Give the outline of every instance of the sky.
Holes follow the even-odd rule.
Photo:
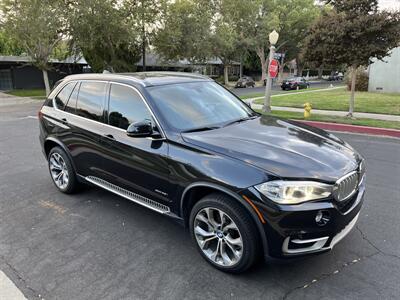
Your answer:
[[[400,0],[378,0],[379,2],[380,9],[384,9],[391,10],[395,9],[396,10],[400,10]],[[316,0],[316,3],[320,2],[318,1],[320,0]]]
[[[400,9],[400,0],[379,0],[379,4],[381,9]]]

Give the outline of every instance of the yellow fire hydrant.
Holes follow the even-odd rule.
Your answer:
[[[310,103],[306,102],[308,103],[303,104],[304,110],[304,118],[309,118],[311,115],[311,111],[312,107]]]

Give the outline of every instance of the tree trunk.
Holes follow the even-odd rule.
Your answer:
[[[303,66],[299,66],[298,64],[297,71],[297,76],[302,77],[303,70]]]
[[[284,57],[280,60],[279,65],[278,81],[278,82],[282,82],[283,78],[284,69],[285,65],[284,61]]]
[[[141,1],[142,17],[142,70],[145,71],[146,71],[146,34],[145,25],[144,6],[144,2],[143,0]]]
[[[226,64],[224,64],[224,80],[225,86],[228,86],[229,82],[228,69],[228,65]]]
[[[318,79],[322,79],[323,73],[323,66],[321,65],[318,69]]]
[[[351,69],[351,93],[349,107],[349,112],[347,116],[349,117],[353,117],[355,100],[355,96],[356,78],[356,74],[357,70],[356,66],[352,66]]]
[[[143,23],[142,34],[142,70],[145,71],[146,71],[146,38],[144,25]]]
[[[50,86],[48,76],[47,70],[43,69],[42,72],[43,74],[43,78],[45,86],[46,95],[47,97],[50,93]]]
[[[264,81],[262,80],[266,79],[267,69],[266,71],[267,66],[267,62],[265,58],[264,46],[256,49],[257,56],[259,57],[261,64],[262,73],[261,80]]]
[[[240,65],[239,74],[239,78],[243,77],[243,55],[241,55],[240,58]]]

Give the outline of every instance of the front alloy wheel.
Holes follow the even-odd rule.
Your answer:
[[[212,207],[207,207],[199,211],[195,217],[194,228],[194,234],[197,242],[201,250],[204,254],[206,256],[217,265],[226,266],[233,266],[239,262],[243,253],[243,241],[238,227],[226,213],[219,209]]]
[[[189,220],[190,232],[199,252],[205,260],[216,268],[225,272],[238,273],[242,272],[250,268],[259,257],[261,247],[258,230],[255,223],[248,210],[237,200],[223,193],[212,193],[197,201],[191,210]]]

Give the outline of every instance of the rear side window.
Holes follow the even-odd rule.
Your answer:
[[[103,110],[102,109],[102,104],[104,99],[106,88],[106,83],[102,82],[95,82],[83,81],[80,86],[77,104],[76,109],[76,114],[83,117],[93,120],[98,121],[102,121]]]
[[[121,85],[115,84],[111,84],[110,96],[109,105],[109,114],[108,116],[110,125],[126,130],[130,124],[136,122],[141,121],[147,119],[151,120],[151,115],[147,107],[144,102],[136,91],[129,87]]]
[[[59,92],[55,98],[56,107],[61,110],[64,110],[65,106],[66,105],[76,83],[77,82],[71,82],[64,86],[60,92]]]
[[[80,84],[81,83],[77,83],[74,88],[69,98],[68,102],[65,107],[64,111],[74,114],[76,113],[76,106],[78,95]]]

